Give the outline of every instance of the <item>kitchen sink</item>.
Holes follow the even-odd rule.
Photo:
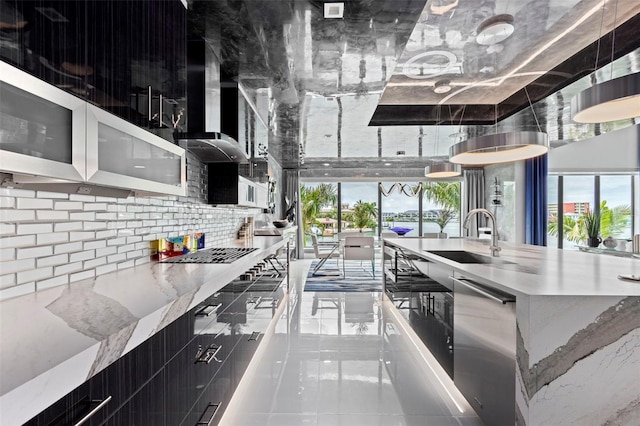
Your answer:
[[[505,261],[498,258],[460,250],[429,250],[426,252],[432,254],[460,263],[492,264],[509,264],[514,262]]]

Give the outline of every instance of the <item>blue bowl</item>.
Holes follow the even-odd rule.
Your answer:
[[[394,227],[389,230],[395,232],[398,236],[402,236],[413,230],[412,228]]]

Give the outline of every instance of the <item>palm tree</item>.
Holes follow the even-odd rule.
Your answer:
[[[428,182],[423,188],[424,196],[430,201],[444,208],[439,210],[436,218],[428,221],[437,223],[442,234],[446,225],[458,215],[460,211],[460,182]]]
[[[375,228],[376,224],[375,220],[377,217],[377,207],[375,202],[363,202],[362,200],[358,200],[354,205],[353,212],[353,218],[355,227],[360,229],[361,233],[363,228]]]
[[[337,202],[337,190],[334,184],[318,184],[316,187],[308,187],[304,185],[301,185],[300,190],[301,208],[305,233],[312,225],[323,207],[328,206],[334,206]]]
[[[460,211],[460,182],[428,182],[423,187],[423,192],[426,199],[445,208],[456,212]]]
[[[614,236],[619,235],[626,226],[631,215],[631,207],[624,205],[618,206],[611,208],[606,205],[606,201],[602,201],[600,205],[600,236]],[[566,215],[563,216],[563,235],[565,239],[572,242],[579,243],[587,240],[588,236],[587,229],[587,212],[576,218]],[[558,224],[556,216],[552,216],[548,223],[548,234],[554,236],[558,236]]]

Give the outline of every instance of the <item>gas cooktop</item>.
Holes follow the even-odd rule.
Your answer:
[[[163,261],[160,263],[231,263],[258,249],[256,248],[212,248],[203,250],[202,250],[179,257],[170,258]]]

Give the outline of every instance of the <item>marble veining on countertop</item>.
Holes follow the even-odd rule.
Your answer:
[[[257,236],[249,240],[237,240],[224,247],[255,247],[259,249],[230,264],[151,263],[19,297],[0,302],[0,424],[22,424],[192,308],[268,255],[285,246],[285,240],[279,236]]]
[[[502,248],[499,257],[493,259],[496,263],[486,264],[474,263],[458,263],[428,252],[438,250],[463,250],[483,255],[490,256],[489,246],[476,241],[461,239],[400,238],[386,239],[389,243],[427,259],[452,267],[460,275],[517,295],[540,296],[640,296],[640,283],[621,280],[617,278],[619,274],[629,274],[640,275],[640,259],[626,258],[521,244],[498,243]]]

